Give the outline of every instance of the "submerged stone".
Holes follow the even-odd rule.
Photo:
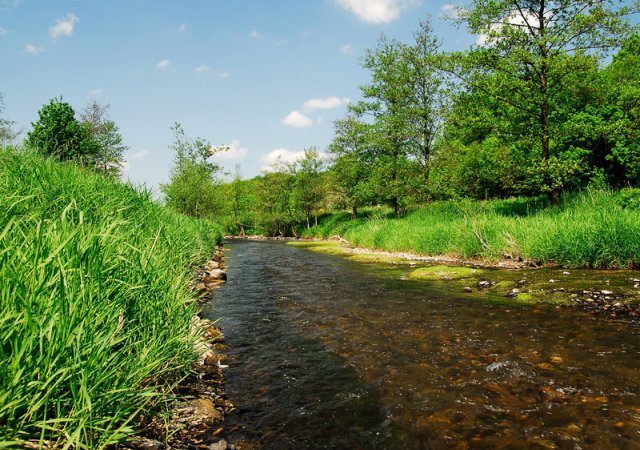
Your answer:
[[[454,280],[481,274],[481,270],[468,267],[454,266],[447,266],[440,265],[436,266],[426,267],[416,269],[409,273],[409,279],[426,280]]]

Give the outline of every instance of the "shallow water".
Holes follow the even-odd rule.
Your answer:
[[[640,449],[640,329],[624,323],[597,319],[582,311],[549,305],[527,306],[492,301],[489,295],[461,294],[459,286],[440,281],[416,282],[405,280],[396,268],[358,264],[337,256],[314,253],[278,242],[233,241],[227,244],[228,282],[216,292],[207,317],[218,318],[229,348],[226,390],[229,398],[238,407],[228,418],[227,437],[245,448],[286,449],[318,448],[407,449],[484,448]]]

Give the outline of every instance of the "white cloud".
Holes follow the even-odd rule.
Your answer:
[[[512,14],[501,23],[493,23],[489,28],[489,33],[499,32],[504,26],[509,26],[509,25],[521,27],[525,27],[527,23],[535,30],[539,19],[532,14],[525,11],[524,16],[517,13]],[[477,45],[483,46],[495,41],[498,38],[491,37],[487,34],[480,34],[475,41]]]
[[[0,11],[9,11],[15,8],[21,3],[24,1],[22,0],[0,0]]]
[[[276,148],[261,158],[262,166],[262,171],[271,171],[281,163],[291,163],[303,159],[305,155],[305,151],[294,151],[283,148]],[[319,157],[324,160],[328,160],[328,155],[323,152],[319,152]]]
[[[319,109],[334,109],[346,104],[350,103],[350,98],[343,98],[341,99],[335,96],[331,96],[324,99],[312,99],[308,100],[303,104],[303,108],[307,111],[313,111]]]
[[[249,153],[249,149],[241,146],[239,140],[233,140],[229,145],[216,148],[212,149],[215,151],[218,151],[218,153],[214,153],[213,158],[220,160],[237,160],[244,159],[247,155]]]
[[[279,148],[273,150],[266,155],[261,158],[262,164],[262,170],[269,171],[273,169],[272,166],[277,164],[280,162],[287,163],[291,163],[297,160],[304,158],[304,151],[293,151],[283,148]]]
[[[221,79],[225,79],[230,77],[230,72],[227,70],[223,70],[219,72],[218,71],[217,77]]]
[[[449,3],[443,5],[440,9],[441,13],[441,17],[455,19],[459,18],[460,12],[460,7],[456,5]]]
[[[156,66],[157,69],[166,69],[170,67],[171,65],[171,61],[168,59],[164,59],[157,63]]]
[[[187,25],[184,23],[182,23],[177,29],[176,31],[180,33],[185,33],[187,30]]]
[[[3,36],[9,33],[9,30],[6,29],[2,27],[0,27],[0,36]]]
[[[25,52],[30,54],[37,55],[40,53],[44,52],[44,48],[43,48],[30,43],[25,46],[24,50]]]
[[[142,150],[131,154],[131,157],[135,159],[140,159],[144,158],[150,154],[150,151],[146,149],[144,149]]]
[[[104,93],[103,89],[97,88],[95,89],[93,89],[88,92],[90,95],[97,96],[101,95]]]
[[[340,50],[339,50],[341,54],[348,54],[352,52],[352,48],[353,49],[351,44],[346,44],[341,47]]]
[[[313,123],[312,119],[297,111],[291,111],[286,117],[282,119],[281,123],[285,125],[298,128],[311,126]]]
[[[194,69],[195,72],[200,73],[210,71],[210,67],[206,65],[201,65]]]
[[[402,12],[411,6],[418,6],[421,0],[335,0],[336,4],[353,13],[360,19],[366,22],[378,24],[388,23],[398,18]]]
[[[57,20],[56,24],[49,28],[49,33],[52,39],[56,39],[60,36],[71,36],[73,32],[74,27],[77,22],[79,22],[79,18],[72,13],[69,13],[65,16]]]
[[[300,32],[299,35],[302,38],[308,38],[313,34],[309,31],[302,31],[304,32]]]
[[[256,39],[262,39],[263,37],[264,36],[257,31],[255,29],[251,31],[250,36],[251,38]]]

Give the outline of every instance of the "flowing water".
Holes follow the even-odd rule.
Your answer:
[[[531,306],[491,302],[489,298],[464,294],[444,281],[418,282],[404,280],[398,269],[356,263],[337,256],[317,254],[278,242],[233,241],[227,245],[228,282],[216,292],[207,316],[219,320],[229,348],[226,390],[238,409],[227,418],[227,437],[244,448],[285,449],[323,448],[340,449],[550,448],[573,449],[640,449],[640,329],[625,323],[597,319],[582,311],[549,305]]]

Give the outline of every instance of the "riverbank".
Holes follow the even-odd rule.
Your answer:
[[[342,237],[354,246],[384,251],[416,254],[440,258],[445,257],[455,260],[480,260],[490,264],[498,264],[507,261],[523,262],[538,266],[557,266],[567,268],[626,269],[638,268],[640,263],[640,210],[633,191],[588,191],[564,195],[560,206],[550,206],[544,197],[519,198],[484,201],[441,201],[410,211],[405,216],[395,217],[389,209],[364,209],[354,221],[349,212],[332,212],[320,217],[318,225],[299,233],[306,237],[327,238],[334,236]]]
[[[171,388],[171,392],[162,402],[163,415],[147,415],[143,413],[138,419],[138,427],[141,431],[127,443],[117,446],[117,449],[146,450],[162,450],[166,449],[187,450],[196,447],[212,450],[232,450],[236,448],[224,438],[224,423],[226,415],[234,410],[234,406],[226,397],[224,387],[225,352],[227,350],[222,332],[213,321],[202,317],[201,310],[192,317],[191,331],[198,338],[193,347],[198,359],[190,366],[190,373]],[[196,274],[192,286],[199,297],[199,303],[203,306],[211,300],[214,293],[226,280],[223,248],[221,244],[212,256]]]
[[[0,294],[0,334],[5,352],[0,353],[0,448],[56,448],[60,447],[102,449],[124,442],[140,428],[141,413],[162,419],[165,402],[173,396],[173,390],[188,374],[200,355],[196,350],[202,334],[192,321],[199,309],[196,292],[190,285],[194,270],[202,266],[221,239],[220,230],[209,222],[191,219],[170,211],[153,201],[150,193],[89,172],[69,164],[59,164],[30,153],[1,150],[0,157],[0,276],[4,284]]]
[[[581,308],[589,311],[594,315],[640,323],[640,272],[631,270],[571,269],[535,266],[529,263],[513,261],[462,260],[445,256],[424,256],[403,252],[393,252],[355,247],[342,240],[294,240],[287,244],[311,251],[341,256],[360,263],[392,265],[398,268],[395,276],[414,281],[446,283],[467,294],[479,295],[491,301],[520,304],[548,303],[560,306]]]

